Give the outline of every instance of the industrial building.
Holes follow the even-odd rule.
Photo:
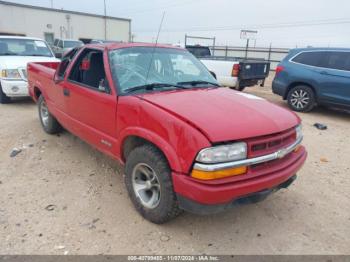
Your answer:
[[[54,39],[58,38],[69,39],[79,39],[86,42],[92,39],[102,39],[126,42],[130,40],[131,34],[131,19],[120,18],[65,10],[41,7],[12,3],[4,1],[0,1],[0,35],[14,35],[36,37],[44,39],[49,43],[53,43]]]

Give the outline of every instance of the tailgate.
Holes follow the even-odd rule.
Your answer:
[[[270,62],[260,61],[251,61],[247,60],[245,61],[241,61],[240,64],[240,74],[239,76],[241,80],[243,80],[258,79],[256,80],[265,79],[269,74],[270,66]]]

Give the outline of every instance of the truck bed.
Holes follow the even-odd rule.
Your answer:
[[[39,85],[45,87],[50,86],[53,84],[53,80],[56,70],[60,63],[61,62],[35,62],[31,63],[28,63],[27,67],[28,77],[28,83],[29,93],[35,102],[37,99],[34,89],[36,85]]]

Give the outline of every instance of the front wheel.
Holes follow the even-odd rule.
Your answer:
[[[49,134],[55,134],[60,132],[62,128],[61,127],[57,120],[54,117],[49,111],[45,100],[43,96],[41,95],[38,100],[38,108],[40,121],[45,132]]]
[[[172,184],[171,171],[166,160],[161,152],[152,145],[147,144],[136,148],[128,155],[125,170],[125,183],[131,200],[137,211],[146,219],[157,224],[162,224],[178,216],[182,212],[179,208],[177,199]]]
[[[289,91],[287,98],[288,104],[291,109],[298,112],[308,112],[310,111],[315,107],[316,103],[315,95],[313,91],[310,87],[301,85],[293,88]]]

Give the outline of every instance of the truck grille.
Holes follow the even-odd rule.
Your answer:
[[[249,158],[262,156],[265,155],[273,153],[283,148],[285,148],[295,142],[296,138],[296,133],[294,128],[284,132],[273,135],[266,136],[254,139],[249,140],[247,141],[248,149],[248,156]]]

